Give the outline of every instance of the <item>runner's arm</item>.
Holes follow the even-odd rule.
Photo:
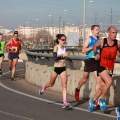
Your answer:
[[[120,57],[120,41],[118,41],[117,44],[118,44],[118,48],[117,57]]]
[[[102,47],[103,43],[103,39],[100,39],[93,47],[93,51],[96,52],[97,51],[97,47]]]
[[[10,49],[9,45],[11,44],[11,40],[10,40],[6,43],[5,48]]]
[[[90,37],[88,37],[85,41],[85,42],[83,46],[82,51],[83,54],[88,52],[89,51],[93,49],[93,47],[89,47],[88,49],[88,45],[90,44]]]
[[[62,58],[57,56],[58,47],[56,46],[54,46],[53,51],[53,60],[56,61],[61,59]]]

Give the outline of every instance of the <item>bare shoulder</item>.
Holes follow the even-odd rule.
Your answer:
[[[87,48],[90,43],[90,37],[86,38],[86,39],[84,43],[83,48]]]
[[[85,41],[86,42],[90,43],[90,37],[87,37]]]
[[[58,48],[58,46],[56,44],[53,49],[53,52],[57,52]]]

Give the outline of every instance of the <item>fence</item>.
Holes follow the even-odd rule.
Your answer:
[[[40,50],[27,50],[26,53],[27,56],[29,61],[39,64],[44,65],[52,66],[54,63],[53,59],[53,55],[52,52],[53,54],[53,49],[44,49]],[[71,52],[70,53],[69,59],[66,61],[68,62],[67,67],[73,70],[75,70],[79,69],[82,63],[80,62],[83,61],[86,59],[86,55],[81,54],[81,48],[67,48],[67,51]],[[116,63],[120,63],[120,58],[117,58],[116,61]]]

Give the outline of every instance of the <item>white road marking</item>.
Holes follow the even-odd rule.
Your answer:
[[[31,95],[18,91],[13,89],[6,86],[0,82],[0,86],[8,90],[18,94],[23,95],[27,97],[31,97],[30,98],[42,101],[55,104],[56,105],[64,106],[62,105],[64,104],[54,102],[54,101],[49,100],[41,98]],[[95,114],[100,115],[107,117],[118,118],[116,116],[102,113],[98,112],[93,112],[90,114]],[[74,109],[86,112],[89,112],[90,113],[89,110],[83,109],[84,108],[73,107]],[[10,72],[6,72],[5,74],[4,72],[4,75],[9,73]],[[16,70],[19,71],[24,70],[22,69],[20,70]]]
[[[33,119],[32,119],[25,117],[13,114],[7,112],[1,111],[0,112],[0,113],[4,114],[15,117],[21,118],[27,120],[35,120]]]
[[[23,60],[18,59],[18,62],[23,62]]]

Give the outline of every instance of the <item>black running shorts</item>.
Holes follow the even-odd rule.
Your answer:
[[[0,57],[4,57],[4,54],[0,54]]]
[[[99,61],[98,61],[93,58],[89,58],[91,59],[87,59],[83,62],[85,62],[84,71],[87,72],[92,72],[97,71],[97,67],[99,66]]]
[[[62,72],[66,71],[66,67],[65,66],[63,67],[57,67],[53,66],[52,69],[53,71],[60,75]]]
[[[102,71],[107,70],[109,75],[112,77],[113,73],[113,70],[109,70],[102,66],[98,66],[97,71],[97,76],[99,76],[99,73],[104,72]]]

